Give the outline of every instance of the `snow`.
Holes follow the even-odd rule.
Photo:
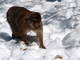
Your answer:
[[[40,2],[41,1],[36,0],[34,1],[30,0],[29,0],[29,4],[28,1],[24,0],[17,1],[17,0],[14,1],[10,0],[5,0],[7,1],[1,0],[0,2],[2,2],[0,9],[0,60],[80,60],[80,52],[79,54],[80,48],[80,23],[79,25],[80,21],[79,15],[80,11],[79,4],[78,2],[77,4],[75,3],[79,1],[77,0],[78,1],[74,0],[64,0],[61,2],[56,2],[58,1],[52,2],[48,2],[44,0]],[[38,43],[34,42],[29,46],[27,46],[22,42],[16,43],[17,40],[13,39],[11,39],[11,35],[12,33],[9,25],[6,20],[6,13],[9,8],[10,7],[14,5],[23,6],[26,8],[28,7],[29,10],[40,12],[42,17],[43,26],[43,30],[44,44],[46,47],[46,49],[39,48],[39,47]],[[36,36],[36,34],[32,31],[28,33],[29,35],[34,36]],[[58,58],[54,58],[58,55],[62,57],[62,59]],[[30,39],[35,38],[33,37]],[[34,2],[36,1],[37,1],[38,2]]]

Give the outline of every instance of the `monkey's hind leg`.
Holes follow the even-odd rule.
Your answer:
[[[13,33],[12,35],[12,39],[16,38],[16,37]]]
[[[12,34],[12,39],[18,38],[19,40],[20,38],[21,37],[14,35],[16,34]]]

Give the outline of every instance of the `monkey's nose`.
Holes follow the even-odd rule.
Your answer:
[[[37,28],[41,27],[40,26],[40,24],[36,23],[35,26]]]

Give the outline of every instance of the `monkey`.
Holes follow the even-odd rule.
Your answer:
[[[27,38],[27,34],[25,34],[32,30],[33,31],[38,35],[36,37],[39,42],[39,46],[40,48],[44,48],[45,50],[45,47],[43,43],[43,25],[41,19],[41,14],[38,12],[31,11],[23,7],[17,6],[13,6],[9,8],[7,12],[7,22],[8,22],[10,27],[12,31],[12,38],[18,37],[19,39],[20,37],[20,41],[22,41],[27,45],[31,44],[30,43],[30,42]]]

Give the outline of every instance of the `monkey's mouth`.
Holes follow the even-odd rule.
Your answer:
[[[36,23],[34,25],[35,28],[40,28],[40,24]]]
[[[31,25],[31,29],[36,29],[40,28],[40,24],[38,23],[34,23],[32,24]]]

